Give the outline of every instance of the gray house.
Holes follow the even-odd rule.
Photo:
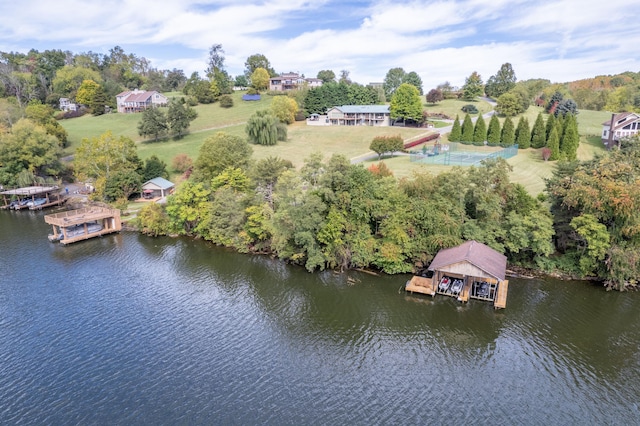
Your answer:
[[[148,199],[163,198],[168,195],[172,193],[175,187],[175,184],[161,177],[157,177],[146,182],[142,185],[142,198]]]

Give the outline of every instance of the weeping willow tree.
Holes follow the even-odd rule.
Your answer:
[[[248,120],[245,130],[251,143],[263,145],[275,145],[278,140],[277,118],[272,115],[268,110],[261,110],[253,114]]]

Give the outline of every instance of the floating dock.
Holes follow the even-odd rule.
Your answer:
[[[53,242],[58,241],[62,244],[68,244],[104,235],[121,231],[122,228],[119,210],[102,207],[88,207],[80,209],[67,211],[44,216],[45,222],[52,225],[53,233],[49,235],[49,240]]]
[[[436,293],[436,287],[434,283],[432,278],[421,277],[419,276],[414,276],[411,280],[407,281],[405,286],[405,290],[412,293],[419,293],[429,295],[433,297]]]
[[[3,202],[1,208],[6,209],[23,210],[21,209],[40,210],[48,207],[61,205],[66,201],[66,197],[60,193],[60,188],[57,186],[30,186],[0,192],[3,197]]]

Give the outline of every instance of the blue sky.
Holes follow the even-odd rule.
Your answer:
[[[610,0],[605,2],[589,0],[472,0],[404,1],[265,0],[261,1],[205,0],[22,0],[0,2],[0,51],[17,51],[61,49],[77,53],[88,51],[104,53],[118,44],[127,52],[150,59],[153,67],[163,69],[182,68],[186,74],[205,71],[208,48],[213,44],[222,44],[225,51],[227,71],[232,75],[242,74],[246,57],[256,53],[264,54],[277,72],[297,71],[314,78],[320,70],[349,71],[352,80],[363,84],[382,81],[390,68],[398,67],[419,73],[426,91],[445,81],[459,87],[473,71],[479,72],[485,82],[505,62],[511,63],[518,79],[542,78],[562,82],[627,71],[640,72],[640,0]]]

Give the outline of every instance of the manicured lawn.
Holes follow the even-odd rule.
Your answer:
[[[447,99],[449,100],[444,100],[436,104],[431,104],[427,103],[423,104],[425,110],[430,113],[442,113],[454,119],[456,115],[459,115],[461,121],[464,117],[465,113],[460,109],[464,106],[470,104],[474,105],[482,115],[494,109],[491,105],[485,101],[480,100],[478,101],[467,101],[455,99]],[[478,116],[477,114],[473,114],[472,117]]]

